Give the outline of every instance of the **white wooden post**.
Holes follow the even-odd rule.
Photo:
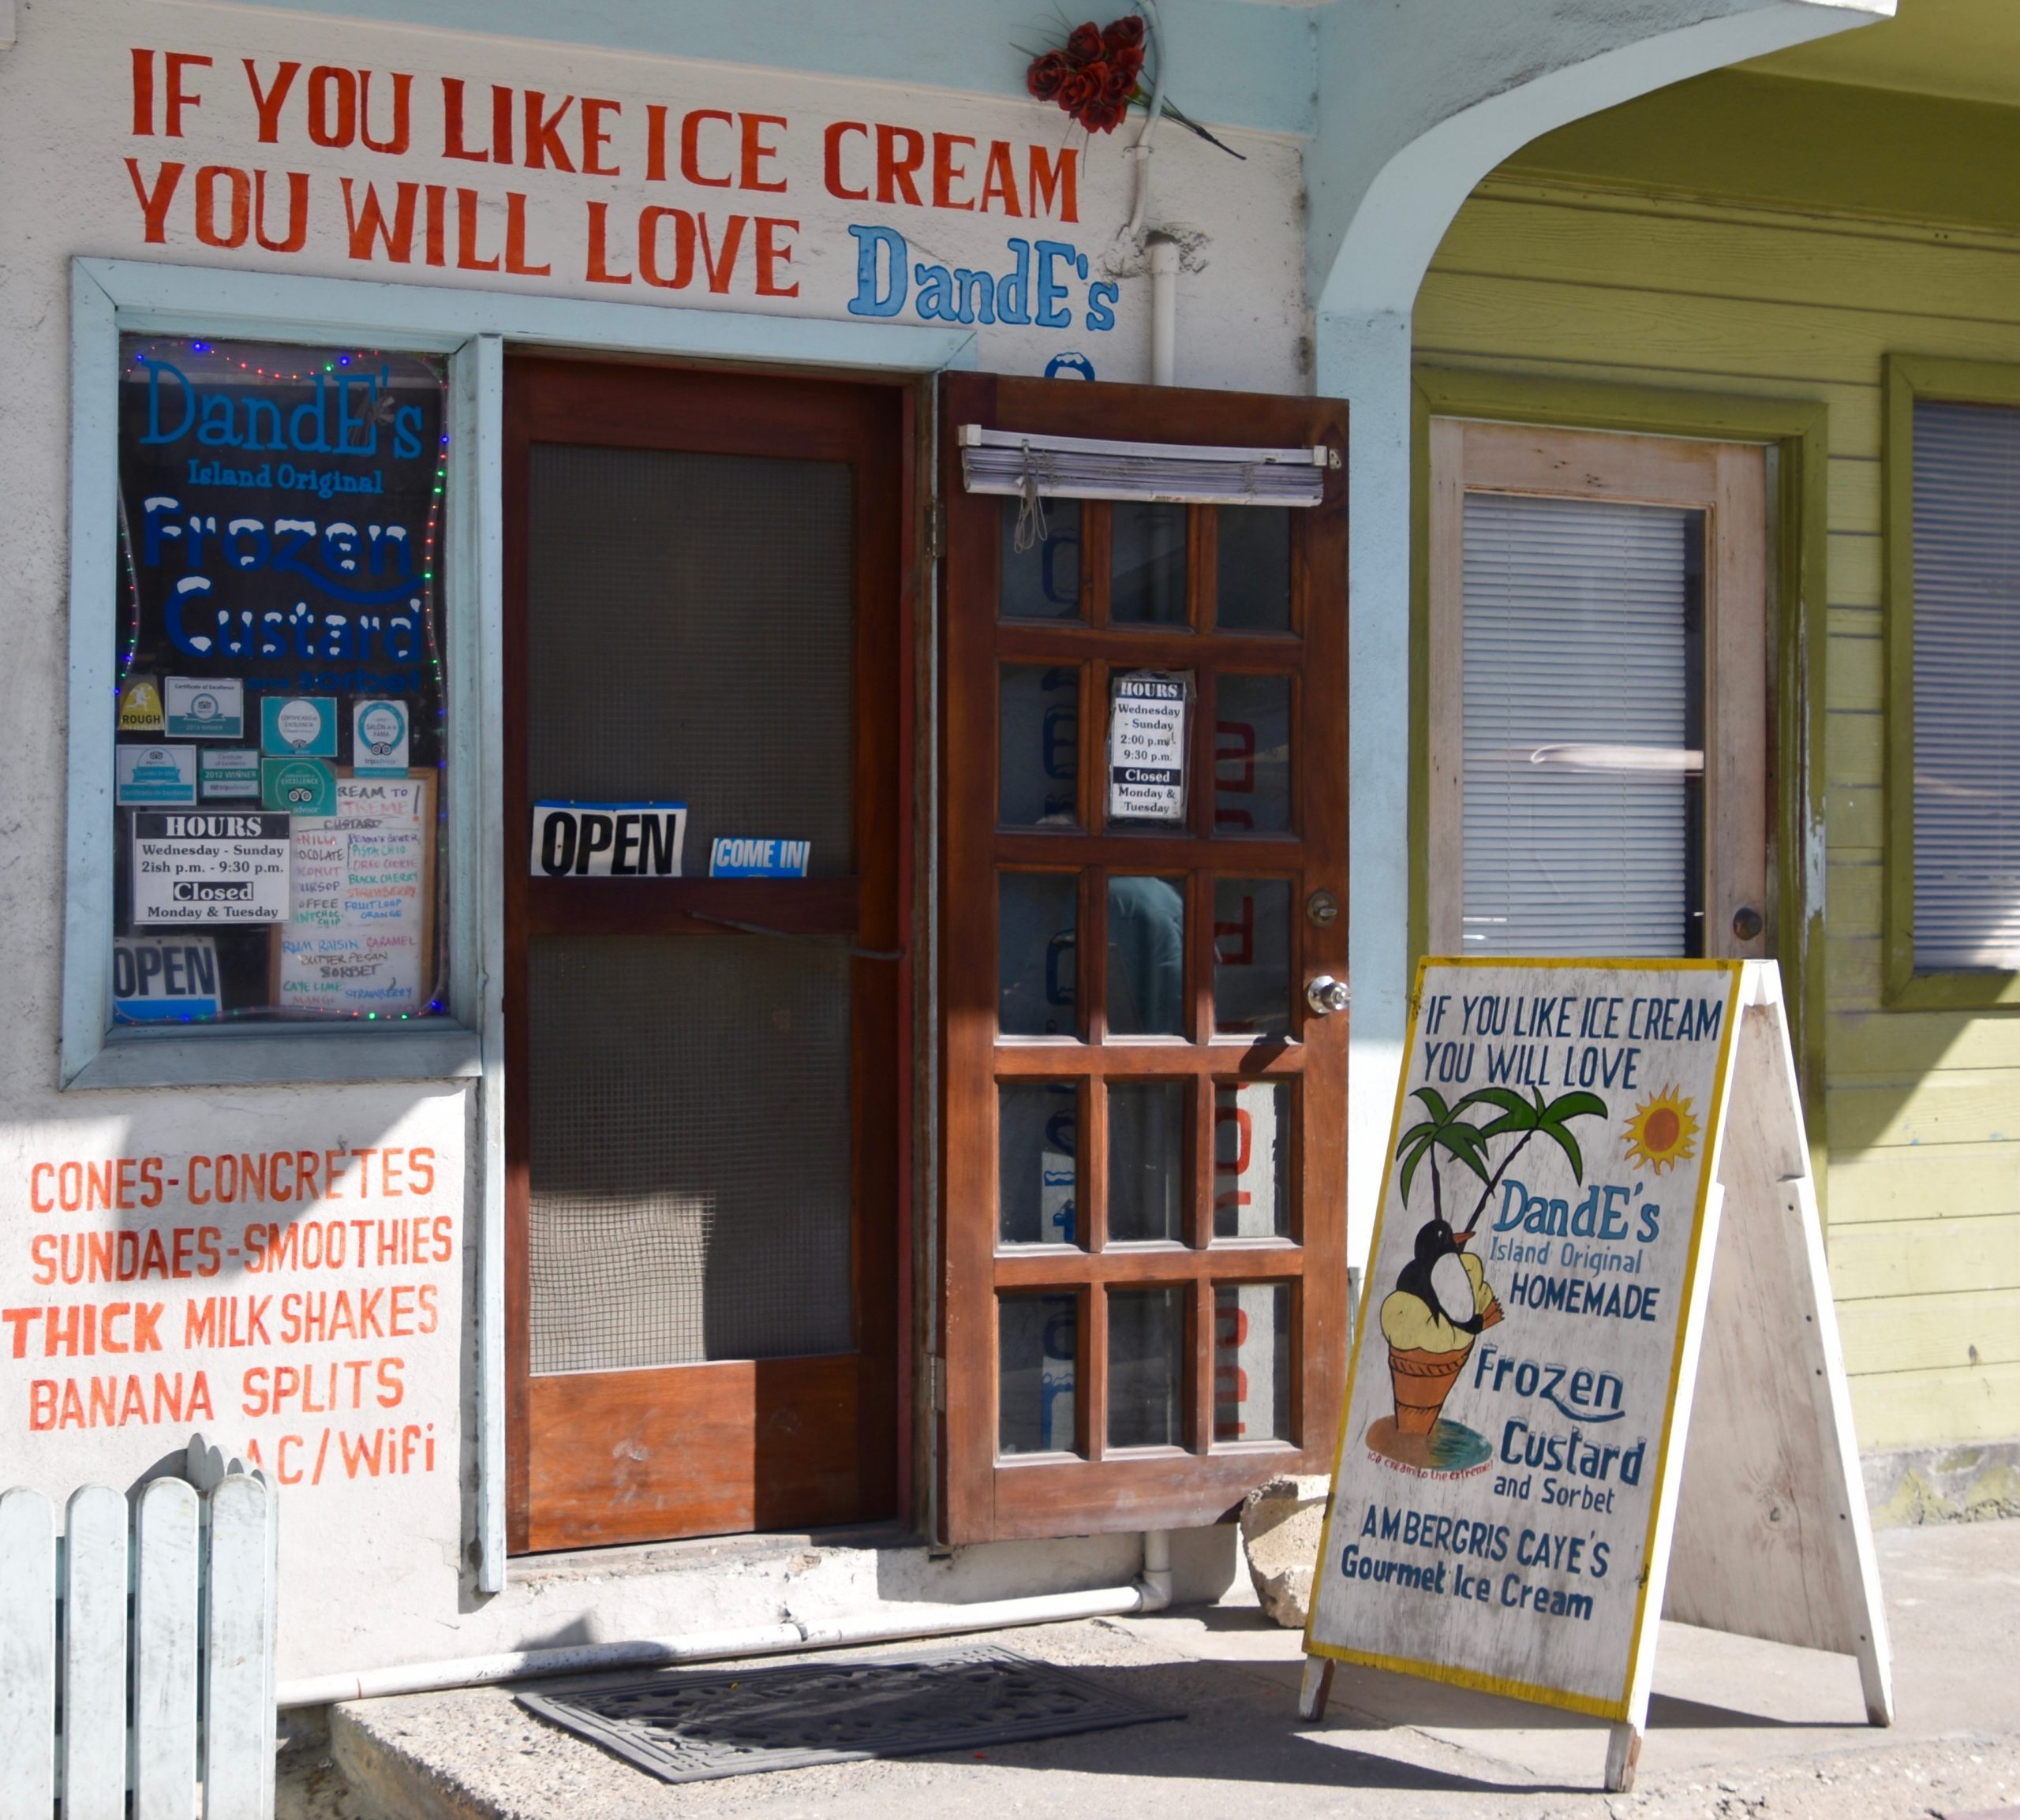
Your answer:
[[[87,1485],[74,1492],[67,1502],[63,1561],[62,1811],[65,1820],[125,1820],[128,1762],[127,1679],[128,1508],[124,1497],[107,1487]]]
[[[0,1495],[0,1820],[50,1820],[54,1797],[57,1572],[54,1513],[47,1500],[33,1490],[16,1488]]]
[[[272,1670],[273,1552],[269,1535],[270,1491],[263,1478],[230,1472],[219,1480],[206,1500],[209,1527],[208,1574],[205,1591],[204,1750],[205,1820],[272,1820],[274,1788]]]
[[[136,1514],[133,1740],[134,1820],[190,1820],[196,1777],[199,1542],[200,1501],[194,1488],[180,1478],[154,1479],[143,1489]]]

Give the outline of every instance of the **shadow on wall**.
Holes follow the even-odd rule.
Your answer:
[[[2020,1428],[2020,1121],[2006,1025],[1971,1011],[1839,1009],[1831,1011],[1828,1037],[1827,1246],[1861,1444],[1867,1451],[2011,1439]]]

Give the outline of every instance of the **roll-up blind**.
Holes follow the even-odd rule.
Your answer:
[[[1917,401],[1913,415],[1913,583],[1915,964],[1921,969],[2020,968],[2020,409]]]
[[[1674,508],[1472,492],[1465,496],[1463,546],[1464,940],[1468,953],[1669,956],[1701,952],[1702,649],[1703,514]]]
[[[1283,448],[1173,444],[1096,439],[994,429],[967,423],[958,428],[965,488],[971,493],[1176,503],[1269,504],[1311,507],[1322,502],[1326,468],[1339,465],[1340,453],[1323,445]]]

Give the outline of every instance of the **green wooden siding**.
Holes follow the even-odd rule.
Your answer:
[[[1422,290],[1414,319],[1417,357],[1425,364],[1564,383],[1598,383],[1820,404],[1828,412],[1828,606],[1824,755],[1828,858],[1823,991],[1831,1254],[1862,1446],[1874,1448],[2020,1435],[2020,1018],[2011,1013],[1882,1009],[1882,882],[1884,798],[1882,489],[1883,360],[1890,353],[2020,363],[2020,237],[1990,227],[1864,219],[1828,209],[1717,204],[1688,193],[1671,159],[1663,192],[1508,173],[1482,187],[1453,225]],[[1628,144],[1625,127],[1592,136],[1595,146]]]

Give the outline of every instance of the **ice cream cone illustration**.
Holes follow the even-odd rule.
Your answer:
[[[1439,1354],[1416,1348],[1401,1349],[1390,1346],[1390,1361],[1395,1404],[1395,1421],[1399,1433],[1412,1435],[1427,1435],[1435,1427],[1446,1398],[1471,1351],[1470,1344],[1457,1353]]]
[[[1465,1238],[1453,1235],[1442,1220],[1433,1219],[1419,1233],[1416,1257],[1401,1274],[1397,1288],[1383,1300],[1380,1321],[1388,1344],[1397,1432],[1405,1436],[1427,1436],[1435,1429],[1448,1396],[1466,1362],[1478,1332],[1502,1320],[1502,1310],[1477,1260],[1463,1250]],[[1447,1300],[1460,1303],[1448,1312]]]

